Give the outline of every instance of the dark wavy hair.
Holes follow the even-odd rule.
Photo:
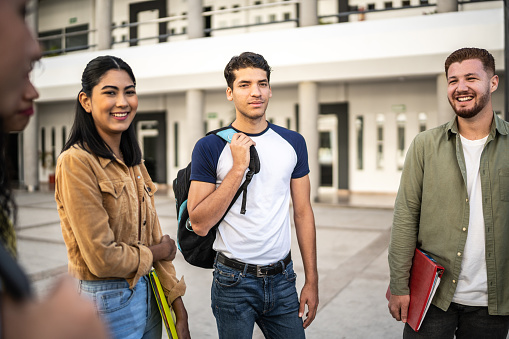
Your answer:
[[[495,61],[493,56],[487,50],[478,48],[462,48],[455,51],[449,55],[445,62],[445,72],[447,77],[449,67],[454,63],[458,62],[460,63],[465,60],[474,59],[480,60],[486,73],[491,77],[495,74]]]
[[[112,160],[116,160],[112,150],[99,135],[93,120],[92,114],[87,113],[80,103],[78,94],[76,105],[75,119],[67,141],[62,150],[62,152],[76,145],[85,150],[89,151],[98,156]],[[129,76],[136,86],[136,81],[132,70],[128,64],[120,58],[113,56],[99,56],[89,62],[83,72],[81,82],[82,88],[80,92],[84,92],[89,97],[91,97],[93,88],[98,84],[103,76],[110,70],[124,70]],[[141,150],[137,141],[136,137],[134,124],[131,123],[128,129],[122,133],[120,146],[120,150],[123,155],[126,166],[133,166],[141,163]]]
[[[261,69],[265,71],[267,75],[267,80],[270,82],[271,67],[269,66],[267,62],[262,55],[251,52],[245,52],[237,56],[232,57],[226,66],[224,70],[224,76],[226,80],[228,87],[233,88],[233,84],[236,78],[234,72],[240,69],[249,68],[257,68]]]

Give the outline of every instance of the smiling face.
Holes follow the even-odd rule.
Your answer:
[[[2,51],[0,54],[0,117],[7,118],[16,114],[16,108],[22,96],[25,84],[25,80],[32,67],[32,63],[39,58],[41,53],[39,45],[30,32],[25,20],[25,8],[28,1],[24,0],[0,0],[0,47]]]
[[[233,88],[228,87],[226,91],[228,101],[233,101],[236,109],[236,119],[247,119],[252,120],[265,119],[265,112],[272,94],[266,71],[258,68],[244,68],[234,71],[235,77],[233,84]]]
[[[121,134],[128,129],[133,120],[137,110],[138,104],[138,99],[133,81],[126,71],[113,69],[104,74],[97,85],[93,87],[91,96],[89,97],[83,92],[80,93],[80,102],[87,113],[92,114],[95,126],[99,134],[104,141],[111,146],[110,141],[120,142]]]
[[[465,119],[469,119],[474,117],[481,113],[492,114],[491,95],[498,87],[498,76],[489,74],[485,70],[481,61],[477,59],[468,59],[461,62],[457,62],[450,65],[447,75],[448,87],[448,99],[453,109],[458,116]]]

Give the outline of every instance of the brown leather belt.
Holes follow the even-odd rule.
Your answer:
[[[217,257],[217,261],[222,264],[230,268],[243,272],[247,264],[247,274],[248,273],[254,275],[258,277],[270,276],[278,274],[283,272],[283,266],[281,261],[268,265],[258,265],[248,264],[242,262],[234,259],[227,258],[226,256],[219,252]],[[289,252],[287,256],[282,260],[285,268],[291,261],[291,252]]]

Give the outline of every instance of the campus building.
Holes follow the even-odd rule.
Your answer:
[[[501,81],[494,98],[494,109],[504,117],[504,20],[503,1],[406,0],[304,0],[298,1],[254,0],[32,0],[33,10],[28,18],[43,46],[45,56],[35,67],[32,77],[40,93],[35,115],[26,131],[11,138],[15,145],[12,156],[17,159],[18,180],[22,186],[33,189],[53,180],[54,164],[71,127],[82,72],[88,61],[99,55],[111,54],[122,58],[132,67],[136,77],[139,106],[135,124],[147,167],[155,182],[170,185],[178,170],[188,164],[194,143],[208,131],[232,123],[235,114],[233,104],[226,100],[223,68],[232,56],[249,50],[264,55],[273,69],[271,80],[273,94],[267,112],[269,121],[302,133],[308,146],[313,198],[340,192],[393,193],[397,191],[406,151],[416,134],[450,120],[454,115],[447,101],[444,61],[451,52],[462,47],[484,47],[495,56]]]

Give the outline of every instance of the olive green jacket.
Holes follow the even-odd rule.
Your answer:
[[[470,207],[468,199],[465,162],[456,119],[448,123],[418,134],[412,143],[407,154],[396,201],[389,249],[390,283],[391,293],[395,295],[409,295],[409,273],[415,248],[420,248],[428,253],[445,268],[442,280],[433,300],[433,304],[442,309],[447,310],[454,295],[462,263],[462,256],[468,233]],[[481,156],[480,172],[485,230],[485,244],[487,273],[489,313],[495,315],[509,315],[509,123],[499,118],[494,114],[491,130]]]

